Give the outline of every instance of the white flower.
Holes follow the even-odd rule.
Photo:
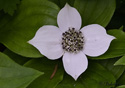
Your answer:
[[[42,27],[38,29],[34,38],[29,41],[30,45],[31,44],[39,50],[41,54],[45,55],[48,58],[52,60],[60,58],[63,54],[63,58],[62,59],[65,71],[70,75],[76,80],[87,68],[88,64],[88,61],[86,55],[95,57],[101,55],[105,53],[109,47],[111,42],[115,37],[111,36],[107,34],[105,28],[97,24],[94,24],[86,26],[82,28],[81,27],[81,17],[77,10],[67,4],[66,4],[64,8],[61,9],[58,15],[57,20],[57,21],[59,28],[55,26],[49,25],[42,26]]]

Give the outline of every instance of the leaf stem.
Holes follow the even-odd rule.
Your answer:
[[[58,64],[56,64],[53,72],[51,76],[50,77],[51,80],[55,75],[56,71],[57,73]]]

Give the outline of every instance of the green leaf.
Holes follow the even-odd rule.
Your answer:
[[[0,53],[0,88],[26,88],[32,81],[38,77],[43,74],[43,73],[33,69],[24,67],[19,65],[10,59],[9,57],[2,53]]]
[[[63,71],[64,71],[62,67],[64,67],[57,61],[53,61],[49,60],[46,58],[41,58],[39,59],[33,59],[27,62],[25,65],[26,66],[39,70],[45,73],[45,74],[36,79],[35,81],[30,84],[28,88],[55,88],[55,87],[63,78]],[[53,74],[55,74],[51,79],[51,76],[55,70],[57,72]],[[57,65],[58,63],[58,67]]]
[[[116,79],[118,79],[123,73],[125,69],[125,66],[114,66],[114,63],[119,59],[117,58],[113,58],[113,59],[99,60],[98,62],[102,65],[113,74]]]
[[[2,10],[3,9],[5,13],[7,13],[11,15],[13,15],[15,10],[17,9],[17,4],[21,3],[20,2],[20,0],[12,0],[14,1],[8,0],[0,0],[0,10]]]
[[[35,48],[31,45],[26,42],[33,38],[36,32],[41,26],[46,25],[56,25],[56,21],[57,15],[59,11],[59,8],[53,3],[48,1],[40,0],[22,0],[21,5],[20,5],[18,10],[13,18],[8,22],[0,28],[0,42],[4,44],[7,48],[16,53],[23,56],[30,57],[40,57],[42,56],[36,48]]]
[[[121,77],[117,80],[118,84],[123,85],[125,85],[125,70]]]
[[[122,86],[115,87],[118,88],[125,88],[125,85],[120,85]]]
[[[90,24],[99,24],[105,27],[106,27],[109,22],[110,22],[111,18],[112,17],[116,7],[115,2],[116,4],[115,0],[75,0],[74,6],[80,13],[82,17],[82,22],[83,26]]]
[[[100,64],[94,63],[89,63],[89,66],[87,70],[79,77],[77,81],[74,81],[74,79],[66,74],[65,76],[64,74],[64,80],[58,84],[56,88],[110,88],[116,85],[109,85],[107,84],[115,83],[115,79],[113,75],[107,70],[102,66]]]
[[[19,55],[18,55],[11,51],[7,49],[4,50],[4,54],[6,54],[8,56],[17,63],[21,65],[22,65],[28,61],[29,60],[31,59],[29,58],[23,57]]]
[[[5,12],[1,10],[0,13],[0,30],[4,30],[3,29],[6,24],[8,24],[9,21],[12,20],[13,16],[8,15],[10,14],[3,13]]]
[[[115,30],[110,30],[109,29],[108,34],[112,35],[116,37],[116,39],[114,39],[111,43],[109,48],[106,53],[105,53],[102,55],[98,57],[89,57],[92,59],[105,59],[112,58],[125,55],[125,32],[124,32],[121,30],[113,29]]]
[[[125,56],[124,56],[118,60],[114,65],[125,65]]]

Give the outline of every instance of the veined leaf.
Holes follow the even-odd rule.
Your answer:
[[[125,56],[124,56],[120,58],[114,65],[125,65]]]
[[[5,54],[17,63],[21,65],[22,65],[28,61],[29,59],[30,61],[30,58],[19,56],[21,55],[18,55],[11,51],[7,49],[5,49],[3,53]]]
[[[44,0],[22,0],[18,10],[14,16],[13,19],[8,22],[5,22],[6,24],[7,25],[3,25],[0,29],[0,42],[3,44],[12,51],[20,55],[28,57],[40,57],[42,56],[36,48],[35,48],[31,45],[27,43],[29,40],[33,38],[36,32],[41,26],[46,25],[56,25],[56,18],[59,10],[58,6],[51,2]],[[3,19],[4,22],[6,20],[6,17],[5,20]],[[2,24],[2,21],[1,22]]]
[[[66,74],[65,73],[63,81],[58,84],[56,88],[110,88],[116,85],[108,85],[111,84],[115,83],[115,79],[113,75],[107,70],[102,66],[100,64],[94,63],[89,63],[89,66],[87,70],[79,77],[77,81],[73,81],[75,80]]]
[[[99,60],[98,62],[102,65],[113,74],[116,79],[118,79],[123,73],[125,69],[125,66],[116,66],[114,65],[115,63],[118,59],[119,58],[113,58],[113,59]]]
[[[26,88],[32,81],[38,77],[43,74],[43,73],[33,69],[24,67],[19,65],[10,59],[9,57],[2,53],[0,53],[0,88]]]
[[[63,66],[57,61],[53,61],[49,60],[46,58],[41,58],[39,59],[33,59],[29,61],[25,64],[25,66],[33,68],[38,70],[44,72],[44,75],[41,76],[31,83],[28,87],[29,88],[55,88],[57,84],[61,81],[62,81],[63,77],[63,71],[64,73]]]
[[[111,17],[112,17],[116,7],[115,2],[116,4],[115,0],[75,0],[74,6],[80,13],[82,17],[82,20],[83,26],[90,24],[99,24],[105,27],[107,26],[107,25],[110,21]]]

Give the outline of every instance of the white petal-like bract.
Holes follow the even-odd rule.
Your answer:
[[[97,24],[91,24],[93,25],[89,25],[82,28],[81,30],[83,34],[84,38],[84,43],[85,41],[83,48],[84,46],[83,51],[84,53],[89,56],[93,56],[93,57],[101,55],[105,53],[108,49],[112,40],[116,38],[112,36],[107,34],[105,28]]]
[[[67,4],[66,4],[64,8],[62,8],[58,14],[57,21],[58,25],[61,31],[62,30],[64,32],[68,30],[69,27],[73,27],[77,30],[79,30],[81,27],[81,17],[77,10],[76,9],[72,7]]]
[[[54,26],[46,25],[48,26],[44,26],[38,29],[38,31],[36,33],[35,37],[28,42],[31,44],[39,50],[41,54],[45,55],[47,58],[52,59],[56,59],[60,58],[63,54],[64,52],[61,45],[61,40],[62,32],[59,30],[60,29],[55,26]]]
[[[76,54],[77,53],[70,53],[66,52],[63,57],[64,58],[62,58],[65,71],[70,75],[71,75],[76,81],[78,77],[86,70],[88,66],[88,62],[87,58],[83,52],[81,50],[80,52]]]

